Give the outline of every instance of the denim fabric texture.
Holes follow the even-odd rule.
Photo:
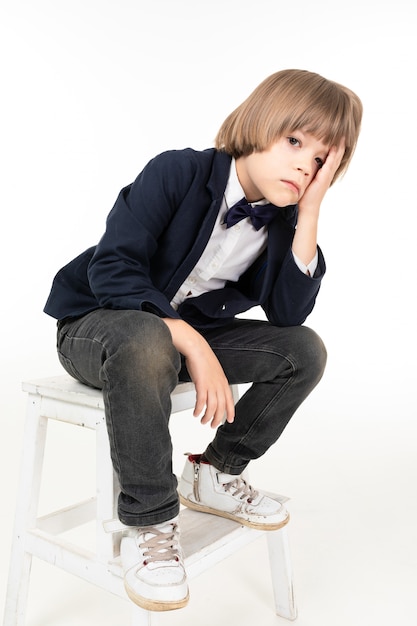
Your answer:
[[[179,513],[176,476],[172,472],[172,445],[169,431],[170,395],[179,381],[190,381],[183,359],[173,345],[168,327],[158,316],[144,311],[98,309],[78,319],[58,322],[57,346],[60,362],[68,373],[86,385],[102,389],[113,464],[121,485],[118,514],[121,522],[133,526],[150,525],[171,519]],[[251,460],[261,457],[278,439],[296,410],[321,379],[326,363],[326,350],[319,336],[306,326],[276,327],[264,321],[236,319],[231,325],[202,332],[218,358],[230,383],[253,383],[237,404],[235,421],[219,427],[205,452],[207,460],[223,473],[239,475]]]

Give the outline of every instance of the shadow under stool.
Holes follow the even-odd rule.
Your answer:
[[[111,462],[102,393],[65,376],[23,382],[23,389],[28,395],[20,483],[18,495],[3,626],[24,626],[32,557],[37,557],[129,601],[132,609],[130,626],[157,626],[158,613],[145,610],[133,604],[125,592],[119,554],[121,533],[111,534],[104,531],[104,522],[115,518],[118,487]],[[261,531],[242,526],[233,521],[183,508],[180,513],[181,543],[185,558],[185,568],[190,579],[218,563],[261,535],[266,535],[269,553],[276,614],[294,621],[297,612],[294,598],[291,563],[286,527],[275,531]],[[38,508],[48,420],[56,420],[95,431],[96,445],[96,494],[90,498],[38,517]],[[193,383],[181,383],[172,393],[172,414],[195,407],[195,391]],[[95,522],[95,549],[91,550],[70,540],[65,533],[89,522]],[[237,398],[237,386],[231,389]]]

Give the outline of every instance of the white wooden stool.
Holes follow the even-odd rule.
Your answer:
[[[17,506],[4,619],[4,626],[24,626],[32,555],[42,559],[119,596],[127,599],[119,557],[120,534],[107,534],[102,523],[114,517],[118,488],[110,458],[109,444],[104,414],[104,406],[101,392],[80,384],[67,375],[23,383],[23,390],[28,393],[28,405],[23,450],[20,487],[17,497]],[[293,591],[291,564],[285,527],[277,531],[261,531],[250,529],[223,518],[183,509],[180,514],[181,542],[185,557],[185,565],[189,579],[197,575],[263,534],[267,535],[270,558],[272,579],[277,614],[292,620],[297,617]],[[92,429],[96,432],[96,495],[87,500],[52,512],[46,516],[38,517],[38,507],[48,419],[56,420]],[[61,534],[95,519],[96,550],[92,551],[65,538]],[[191,384],[179,384],[172,396],[172,413],[194,407],[195,387]],[[132,626],[156,626],[158,614],[142,609],[132,603]]]

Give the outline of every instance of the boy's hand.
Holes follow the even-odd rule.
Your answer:
[[[188,371],[196,389],[196,402],[194,412],[194,417],[201,416],[201,424],[211,423],[211,428],[216,428],[223,422],[224,418],[230,423],[234,421],[234,401],[228,381],[216,356],[207,342],[202,336],[183,320],[164,318],[163,320],[167,325],[171,333],[174,344],[178,351],[185,356]]]
[[[211,422],[211,427],[215,428],[222,424],[225,418],[231,424],[234,420],[234,402],[228,381],[218,360],[208,344],[205,347],[201,352],[193,354],[186,358],[186,363],[189,374],[195,385],[196,391],[196,403],[193,415],[196,417],[200,416],[200,420],[203,425]]]
[[[311,211],[318,212],[322,201],[333,180],[335,174],[343,157],[345,150],[345,143],[343,140],[340,145],[332,147],[329,152],[325,162],[321,168],[317,171],[316,175],[306,190],[299,203],[299,208],[300,212],[307,212]]]
[[[299,203],[299,209],[296,229],[292,245],[293,253],[307,266],[313,259],[316,253],[317,247],[317,233],[319,216],[321,203],[330,185],[339,166],[345,150],[345,144],[343,140],[340,146],[331,148],[324,164],[317,172],[314,178],[307,188]]]

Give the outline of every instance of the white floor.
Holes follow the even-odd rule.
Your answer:
[[[394,429],[390,419],[370,415],[365,402],[352,418],[349,401],[342,402],[333,420],[320,415],[320,391],[298,413],[278,444],[251,467],[251,478],[254,485],[283,493],[291,497],[288,507],[291,513],[289,529],[295,575],[295,585],[299,614],[296,626],[417,626],[417,557],[416,534],[417,523],[415,453],[415,426],[411,414],[397,415]],[[262,538],[191,582],[191,601],[185,609],[159,615],[161,626],[205,626],[237,624],[241,626],[276,626],[287,623],[274,615],[266,544]],[[26,626],[129,626],[129,604],[46,564],[37,561],[33,564]],[[65,449],[57,457],[56,449],[63,436],[51,430],[53,451],[46,461],[45,509],[53,501],[55,488],[61,484],[60,495],[63,501],[77,490],[89,490],[91,478],[80,470],[84,460],[88,463],[90,442],[87,435],[65,435]],[[3,507],[2,519],[0,577],[0,600],[3,605],[6,582],[21,427],[20,423],[12,427],[10,440],[17,445],[7,464],[9,479],[4,481],[3,502],[12,503]],[[177,416],[173,429],[176,472],[181,470],[183,450],[199,451],[209,433],[188,415]],[[69,470],[73,456],[73,442],[77,447],[77,468]]]

